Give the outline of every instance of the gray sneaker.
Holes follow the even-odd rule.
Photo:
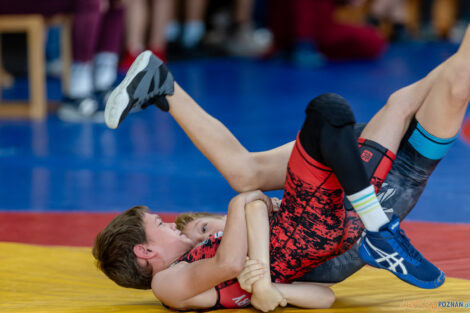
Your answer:
[[[172,75],[163,62],[149,51],[145,51],[139,55],[133,63],[122,82],[112,91],[107,101],[105,109],[105,121],[108,127],[113,129],[117,128],[129,112],[144,109],[150,105],[154,104],[163,111],[169,111],[169,106],[165,96],[174,94],[174,80]]]

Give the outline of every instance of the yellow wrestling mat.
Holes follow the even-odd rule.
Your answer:
[[[62,313],[71,312],[130,312],[134,313],[168,311],[156,300],[151,292],[121,288],[109,280],[96,268],[89,248],[55,247],[8,243],[0,243],[0,312],[58,312]],[[470,302],[470,281],[461,279],[449,278],[442,287],[436,290],[426,290],[413,287],[401,281],[388,272],[367,267],[333,288],[338,298],[332,309],[326,310],[315,310],[315,312],[404,312],[408,311],[435,312],[448,312],[465,311],[470,313],[470,309],[444,308],[435,307],[439,301],[457,301],[465,303]],[[286,308],[276,310],[291,313],[305,310],[293,308]],[[247,312],[255,312],[251,309],[243,309]]]

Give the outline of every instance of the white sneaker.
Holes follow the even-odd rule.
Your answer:
[[[228,52],[232,54],[237,56],[252,57],[256,57],[261,56],[267,52],[270,48],[273,42],[273,37],[270,31],[266,29],[254,29],[251,24],[247,24],[240,27],[232,37],[228,40],[227,44],[227,48]]]
[[[114,83],[117,77],[118,55],[115,53],[106,52],[102,52],[95,55],[94,66],[94,70],[93,77],[94,87],[96,91],[104,91],[110,89]]]
[[[68,96],[71,98],[85,98],[91,95],[93,90],[92,79],[92,68],[91,64],[82,62],[74,62],[71,67],[70,80],[70,85],[68,89]]]

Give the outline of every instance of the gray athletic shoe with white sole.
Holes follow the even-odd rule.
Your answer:
[[[129,112],[144,109],[150,105],[154,104],[163,111],[169,111],[169,106],[165,96],[174,94],[174,80],[172,75],[163,62],[149,51],[145,51],[138,56],[131,66],[124,79],[111,93],[107,101],[105,111],[105,121],[108,127],[113,129],[117,128]]]

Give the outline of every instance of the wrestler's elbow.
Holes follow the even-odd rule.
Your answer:
[[[242,271],[244,267],[244,263],[245,261],[244,259],[243,262],[237,261],[231,262],[229,266],[230,276],[234,278],[238,276]]]
[[[218,270],[216,271],[221,275],[223,275],[226,280],[234,278],[238,276],[244,268],[245,258],[237,257],[226,257],[222,255],[216,255],[216,262]]]
[[[220,263],[220,271],[222,271],[224,276],[227,280],[230,279],[237,277],[241,272],[243,270],[244,262],[239,262],[241,261],[236,259],[232,259],[230,260],[226,260]]]
[[[248,170],[243,170],[243,171],[233,175],[229,178],[228,177],[228,181],[230,185],[233,189],[239,193],[241,193],[259,189],[260,184],[256,175]]]
[[[255,158],[255,154],[250,153],[243,159],[244,160],[240,163],[244,165],[237,167],[230,173],[225,177],[233,189],[239,193],[246,192],[254,190],[261,189],[265,173],[264,174],[263,163],[261,163]]]

